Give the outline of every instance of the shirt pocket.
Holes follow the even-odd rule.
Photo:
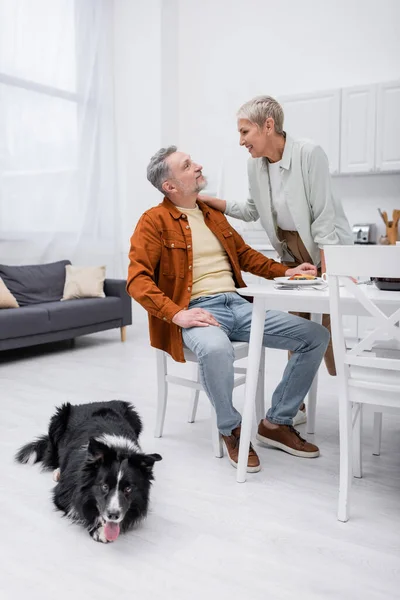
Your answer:
[[[231,228],[228,228],[222,231],[223,236],[227,239],[233,239],[233,233]]]
[[[161,240],[163,243],[161,261],[161,268],[163,276],[184,278],[184,269],[187,249],[185,241],[174,238],[169,238]]]
[[[233,235],[232,227],[228,225],[228,227],[221,231],[222,234],[225,239],[225,242],[228,246],[231,249],[235,247],[235,243]]]

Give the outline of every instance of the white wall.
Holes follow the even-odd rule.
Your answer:
[[[149,0],[138,2],[131,0],[114,0],[114,23],[115,115],[117,138],[117,152],[119,193],[123,199],[124,209],[121,219],[123,220],[123,234],[126,241],[126,253],[129,248],[129,238],[141,214],[148,208],[159,201],[159,194],[146,180],[146,167],[151,156],[161,145],[161,9],[161,0]]]
[[[179,145],[202,163],[209,178],[209,189],[244,198],[246,192],[245,179],[246,152],[238,147],[235,114],[241,103],[260,93],[275,95],[308,92],[400,78],[400,2],[396,0],[333,0],[287,0],[283,2],[266,0],[179,0]],[[334,189],[342,199],[351,222],[371,220],[379,222],[376,206],[390,210],[400,203],[400,175],[382,176],[340,178],[334,179]],[[221,186],[221,161],[225,163]]]
[[[179,63],[178,59],[179,45],[178,28],[179,0],[163,0],[161,14],[161,92],[162,96],[161,107],[161,146],[175,145],[178,141],[179,117],[179,94],[178,75]]]
[[[240,104],[256,94],[267,93],[274,95],[299,93],[400,78],[400,3],[395,0],[381,0],[378,10],[375,0],[336,0],[331,2],[315,0],[288,0],[282,3],[270,0],[149,0],[138,2],[131,0],[115,0],[114,36],[115,92],[119,191],[124,201],[124,237],[128,243],[132,230],[143,211],[160,200],[160,196],[146,180],[146,167],[150,156],[162,145],[176,143],[202,163],[209,178],[209,190],[242,200],[246,195],[246,152],[238,146],[235,114]],[[400,175],[334,178],[334,190],[342,199],[350,221],[379,221],[377,206],[390,212],[399,205]]]

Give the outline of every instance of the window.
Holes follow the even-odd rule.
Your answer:
[[[75,229],[79,220],[79,196],[77,192],[77,183],[79,159],[79,117],[82,107],[78,87],[77,51],[79,47],[77,37],[77,20],[75,0],[0,0],[0,229],[3,235],[28,232],[47,232],[57,230],[71,231]]]

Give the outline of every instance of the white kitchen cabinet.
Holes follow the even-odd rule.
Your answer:
[[[375,163],[378,171],[400,171],[400,81],[378,84],[377,103],[377,121],[376,152]]]
[[[328,157],[331,173],[337,173],[339,169],[340,137],[340,123],[341,91],[337,90],[309,94],[280,97],[285,116],[284,123],[284,128],[292,137],[309,139],[322,146]]]
[[[361,173],[372,172],[375,167],[376,110],[377,85],[366,85],[342,89],[341,132],[340,157],[340,173]]]

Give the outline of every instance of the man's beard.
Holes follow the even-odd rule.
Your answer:
[[[207,179],[203,176],[196,181],[196,188],[195,190],[197,193],[202,191],[207,185]]]
[[[178,180],[176,180],[176,184],[180,191],[184,196],[190,196],[195,193],[197,193],[196,194],[203,190],[207,185],[207,180],[204,176],[197,178],[194,187],[192,188],[187,185],[182,183]]]

